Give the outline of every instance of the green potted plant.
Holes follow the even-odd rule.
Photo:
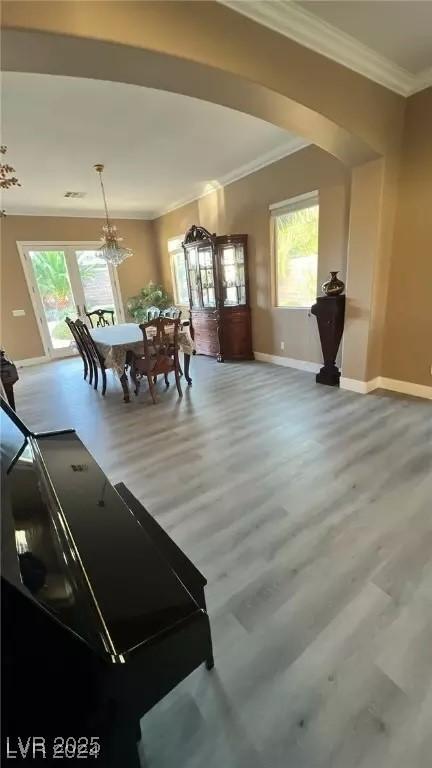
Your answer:
[[[127,302],[127,309],[130,316],[136,323],[141,323],[147,321],[147,311],[151,308],[156,308],[160,310],[166,309],[172,305],[172,298],[168,292],[162,286],[151,281],[141,289],[138,295],[129,298]]]

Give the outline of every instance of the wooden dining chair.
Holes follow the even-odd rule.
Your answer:
[[[87,352],[76,328],[75,323],[71,318],[67,317],[66,316],[65,321],[69,329],[74,340],[79,353],[82,359],[83,365],[83,376],[86,381],[88,374],[89,376],[89,384],[92,384],[93,374],[93,367],[90,360]]]
[[[93,316],[95,319],[96,327],[103,327],[116,324],[114,322],[114,310],[106,309],[96,309],[89,312],[86,311],[86,315],[90,322],[92,328],[94,328],[93,321]],[[112,320],[109,323],[109,317]]]
[[[143,334],[144,356],[136,356],[131,367],[131,375],[135,385],[135,395],[139,393],[140,379],[147,377],[150,393],[154,404],[156,404],[155,383],[158,375],[163,374],[168,385],[168,373],[174,372],[176,384],[180,398],[183,394],[181,389],[178,351],[178,341],[179,319],[165,318],[159,317],[139,326]]]
[[[87,351],[88,358],[92,367],[94,382],[94,389],[96,390],[98,386],[98,368],[100,368],[102,379],[102,395],[105,397],[107,380],[104,359],[92,337],[87,326],[81,320],[77,319],[75,322],[75,327],[84,346]]]

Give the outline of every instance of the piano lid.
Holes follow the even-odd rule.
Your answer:
[[[31,441],[28,433],[18,419],[12,420],[2,407],[0,414],[2,487],[1,512],[2,542],[2,575],[29,598],[38,603],[56,619],[104,655],[110,648],[100,623],[96,608],[87,594],[87,587],[57,518],[50,506],[37,465]]]
[[[33,586],[33,596],[90,644],[100,651],[102,635],[108,637],[111,657],[120,657],[201,610],[193,598],[167,563],[75,433],[69,432],[26,436],[26,428],[22,425],[22,436],[26,446],[13,464],[14,448],[20,451],[19,440],[5,440],[2,459],[10,470],[7,479],[18,554],[30,553],[43,564],[38,571],[30,555],[20,559],[21,579]],[[46,575],[44,583],[44,569],[46,574],[57,573],[57,579],[48,579],[51,583],[52,601],[46,600]],[[2,423],[7,418],[2,400]],[[9,423],[7,433],[17,438]]]

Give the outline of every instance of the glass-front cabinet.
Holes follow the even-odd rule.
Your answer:
[[[191,316],[191,324],[195,337],[196,348],[198,353],[215,356],[220,361],[227,359],[252,359],[252,352],[247,263],[247,234],[217,236],[202,227],[193,225],[186,233],[183,244],[185,256]]]

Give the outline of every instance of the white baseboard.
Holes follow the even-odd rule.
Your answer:
[[[411,382],[401,381],[379,376],[367,381],[362,381],[341,376],[340,381],[340,388],[362,394],[367,394],[379,388],[404,394],[432,400],[432,386],[422,385]],[[254,352],[255,359],[260,361],[297,369],[313,373],[319,372],[321,366],[316,363],[258,352]]]
[[[340,388],[356,392],[362,394],[367,394],[379,388],[399,393],[427,399],[432,399],[432,387],[425,385],[421,385],[411,382],[397,380],[379,376],[369,381],[362,381],[345,377],[341,377],[340,382]]]
[[[39,364],[47,362],[51,359],[47,356],[40,356],[42,357],[28,358],[21,360],[15,361],[16,368],[20,368]]]
[[[418,397],[432,400],[432,386],[421,385],[411,382],[397,380],[384,377],[378,377],[379,387],[387,390]]]
[[[349,378],[341,376],[340,381],[340,387],[343,389],[355,392],[361,394],[367,394],[380,386],[378,382],[379,382],[379,377],[368,381],[363,381]]]
[[[318,373],[321,367],[320,365],[316,363],[287,357],[272,355],[266,353],[256,352],[254,350],[254,356],[256,360],[260,361],[297,369],[313,373]]]

